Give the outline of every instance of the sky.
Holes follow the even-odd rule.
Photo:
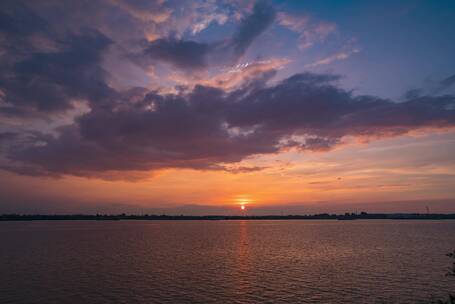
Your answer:
[[[338,212],[368,211],[379,212],[425,212],[428,205],[433,212],[455,212],[455,38],[455,3],[451,1],[259,1],[106,0],[91,1],[47,0],[38,1],[4,0],[0,4],[0,213],[126,213],[243,214]]]

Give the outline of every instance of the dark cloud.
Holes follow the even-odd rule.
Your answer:
[[[64,174],[99,177],[114,171],[145,171],[166,168],[190,168],[202,170],[224,170],[232,172],[252,172],[263,168],[238,166],[238,162],[253,155],[278,153],[284,149],[294,148],[303,151],[327,151],[342,143],[345,136],[364,137],[396,136],[416,129],[453,127],[455,123],[455,97],[451,95],[437,96],[411,94],[401,103],[370,96],[358,96],[337,86],[338,75],[300,73],[273,85],[267,83],[276,73],[272,70],[258,72],[245,80],[240,87],[226,90],[204,86],[185,89],[173,94],[165,94],[143,88],[121,89],[110,85],[110,76],[103,66],[104,54],[118,42],[109,29],[101,28],[103,12],[109,17],[108,25],[115,20],[146,20],[163,17],[141,9],[142,2],[112,1],[94,3],[94,16],[81,16],[82,9],[75,9],[76,18],[68,16],[72,7],[96,2],[91,1],[75,2],[47,1],[40,5],[36,2],[6,1],[0,7],[0,114],[4,116],[22,115],[22,122],[35,113],[50,117],[72,108],[75,99],[88,101],[88,111],[62,127],[49,126],[50,135],[38,129],[33,132],[17,127],[17,120],[1,128],[2,161],[6,157],[8,162],[1,165],[4,169],[22,174],[58,176]],[[251,44],[275,19],[275,11],[265,2],[258,2],[249,16],[242,20],[236,32],[228,39],[210,44],[167,38],[157,39],[145,47],[145,54],[154,60],[165,61],[184,69],[193,69],[237,60]],[[59,23],[68,17],[69,21],[60,30]],[[78,20],[84,25],[94,25],[88,29],[78,25]],[[453,84],[450,78],[442,84],[447,86]],[[62,10],[68,14],[57,14]],[[158,0],[154,5],[161,7]]]
[[[0,6],[0,87],[0,114],[11,116],[30,116],[37,112],[50,113],[72,109],[74,100],[86,100],[93,106],[100,106],[108,99],[114,98],[115,92],[108,84],[109,75],[104,66],[103,62],[110,47],[118,42],[112,39],[121,39],[122,32],[118,38],[113,33],[111,23],[121,23],[135,30],[140,26],[131,24],[137,17],[131,15],[135,8],[150,3],[150,7],[158,7],[157,3],[150,1],[104,1],[63,1],[49,0],[40,2],[28,1],[14,1],[4,0]],[[89,9],[92,13],[86,14]]]
[[[37,32],[47,30],[47,22],[32,11],[19,1],[9,0],[4,0],[0,9],[0,27],[2,34],[8,37],[8,41],[4,40],[4,44],[9,41],[28,36]]]
[[[128,19],[128,26],[139,28],[129,23],[152,19],[165,11],[157,1],[125,1],[115,0],[93,3],[82,1],[87,8],[93,11],[92,17],[81,15],[85,11],[82,4],[49,0],[39,6],[35,2],[12,1],[4,1],[0,8],[0,58],[2,62],[0,69],[0,114],[10,116],[30,116],[37,112],[53,113],[59,111],[65,111],[72,108],[75,100],[86,100],[94,107],[103,106],[107,99],[116,99],[116,92],[108,84],[110,76],[103,65],[103,57],[111,46],[118,42],[111,39],[122,38],[106,36],[113,33],[106,28],[113,20],[122,21]],[[170,62],[181,68],[190,69],[206,66],[210,57],[232,53],[239,57],[257,35],[261,33],[273,20],[274,10],[263,2],[257,2],[252,14],[243,20],[236,34],[228,42],[209,44],[179,40],[175,38],[158,39],[150,44],[145,51],[147,56],[161,61]]]
[[[136,95],[134,101],[130,100],[131,94],[123,93],[124,99],[112,101],[111,107],[97,108],[79,118],[75,124],[60,129],[58,136],[36,137],[35,141],[41,144],[26,145],[9,153],[9,158],[18,166],[7,169],[26,174],[29,169],[34,174],[40,173],[49,175],[72,174],[95,177],[99,172],[114,170],[126,171],[157,170],[163,168],[191,168],[205,170],[230,170],[224,165],[232,164],[252,155],[277,153],[283,149],[294,148],[301,150],[326,151],[341,143],[344,136],[396,136],[416,129],[431,127],[438,128],[455,126],[455,96],[421,97],[400,103],[369,96],[357,96],[336,86],[333,82],[338,78],[332,75],[320,75],[307,73],[294,76],[272,86],[254,84],[228,93],[220,89],[198,86],[192,92],[173,95],[166,95],[140,90],[141,98]]]
[[[197,69],[206,67],[210,64],[216,65],[236,62],[246,51],[253,41],[272,24],[275,18],[275,10],[266,1],[258,1],[255,5],[252,13],[241,21],[239,27],[232,37],[226,40],[212,43],[203,43],[171,37],[158,39],[148,44],[144,51],[144,55],[149,59],[170,63],[179,68],[186,69]]]
[[[170,63],[178,67],[186,69],[205,67],[208,63],[207,56],[212,47],[208,44],[182,40],[174,38],[164,38],[162,39],[158,39],[150,43],[148,47],[144,51],[147,56],[154,59]]]
[[[103,81],[104,77],[104,70],[100,67],[101,53],[111,42],[101,34],[95,31],[88,31],[83,33],[70,35],[61,41],[64,46],[60,51],[49,53],[34,53],[29,57],[13,64],[3,72],[0,78],[0,88],[6,96],[8,102],[19,108],[31,107],[44,111],[62,110],[71,107],[70,103],[74,98],[88,99],[92,101],[102,99],[109,91]]]
[[[14,132],[0,132],[0,146],[4,143],[11,141],[17,138],[18,134]]]
[[[3,61],[0,71],[0,89],[2,93],[2,98],[5,104],[0,111],[7,114],[19,114],[35,110],[49,112],[71,108],[71,102],[75,99],[85,99],[91,101],[100,101],[112,92],[104,82],[106,77],[105,72],[101,66],[101,55],[112,42],[96,30],[85,30],[78,33],[69,33],[63,36],[56,36],[42,28],[46,28],[45,24],[37,21],[26,24],[31,27],[36,24],[41,26],[29,31],[25,30],[25,25],[21,25],[21,31],[12,26],[0,28],[0,32],[6,36],[17,35],[16,40],[22,37],[23,42],[18,41],[16,45],[5,45],[6,52],[2,57]],[[39,50],[28,46],[31,33],[39,33],[43,39],[52,37],[53,41],[58,47],[50,51]],[[15,51],[19,43],[20,49],[26,49],[28,53],[18,57]]]
[[[35,42],[38,40],[54,39],[54,34],[47,21],[38,15],[32,10],[26,6],[20,1],[16,1],[4,0],[0,6],[0,59],[2,63],[1,68],[1,73],[6,74],[5,67],[39,50],[39,45]]]
[[[276,14],[275,10],[265,1],[258,1],[255,5],[252,14],[243,20],[239,27],[238,31],[235,34],[230,42],[230,47],[232,47],[235,53],[235,55],[240,56],[242,55],[254,40],[257,37],[271,25],[275,18]]]
[[[453,75],[451,76],[446,78],[440,82],[440,89],[443,90],[444,90],[450,87],[455,84],[455,75]]]
[[[88,27],[96,29],[113,40],[117,41],[143,38],[146,32],[153,29],[156,25],[156,19],[160,19],[160,16],[171,13],[166,6],[166,1],[158,0],[97,0],[99,1],[85,0],[74,1],[70,0],[44,0],[40,1],[18,0],[13,0],[10,2],[23,2],[28,7],[47,21],[55,32],[72,31]]]

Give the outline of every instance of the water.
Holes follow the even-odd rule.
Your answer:
[[[124,221],[110,222],[102,221],[0,222],[0,303],[7,303],[409,303],[426,303],[433,298],[445,298],[449,291],[455,292],[455,279],[443,276],[451,262],[444,254],[455,249],[455,221]]]

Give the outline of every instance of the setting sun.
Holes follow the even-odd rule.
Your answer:
[[[241,210],[245,210],[246,209],[245,205],[241,205]]]

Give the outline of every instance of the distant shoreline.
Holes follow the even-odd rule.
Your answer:
[[[202,216],[180,215],[134,215],[122,214],[112,215],[98,214],[94,215],[80,214],[66,215],[14,214],[6,214],[0,215],[0,221],[17,221],[68,220],[106,220],[110,221],[125,220],[347,220],[370,219],[405,220],[450,220],[455,219],[455,214],[430,214],[408,213],[373,213],[371,214],[364,212],[358,214],[354,213],[338,214],[326,214],[328,213],[309,215],[264,215],[260,216],[248,215],[208,215]]]

